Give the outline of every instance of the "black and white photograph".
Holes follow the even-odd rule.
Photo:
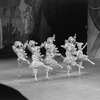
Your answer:
[[[100,100],[100,31],[100,0],[0,0],[0,100]]]

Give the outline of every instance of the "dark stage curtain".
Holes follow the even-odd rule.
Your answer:
[[[76,1],[72,0],[43,0],[42,5],[43,12],[45,17],[47,21],[47,22],[53,30],[53,32],[57,33],[58,35],[58,33],[64,35],[66,34],[66,38],[67,37],[70,35],[74,34],[75,31],[76,33],[80,31],[81,33],[84,29],[85,31],[83,32],[86,32],[85,27],[87,24],[87,1],[85,0],[74,0]]]
[[[63,23],[64,24],[65,23],[64,12],[66,14],[67,13],[66,9],[67,11],[66,7],[68,6],[65,4],[65,0],[43,0],[42,7],[44,14],[49,25],[54,29],[61,27]]]
[[[63,42],[66,37],[68,36],[65,36],[69,34],[66,34],[68,30],[68,26],[67,28],[68,24],[68,0],[43,0],[42,3],[42,7],[43,13],[48,24],[51,28],[52,30],[51,29],[52,33],[49,35],[52,36],[52,34],[56,34],[56,39],[55,43],[58,48],[60,48],[60,46]],[[60,38],[60,42],[59,40]]]
[[[63,29],[64,32],[64,28],[66,27],[67,20],[66,22],[67,18],[67,12],[68,14],[67,9],[67,5],[66,1],[68,0],[43,0],[42,5],[43,12],[45,17],[47,21],[47,22],[53,30],[59,30],[59,31]]]

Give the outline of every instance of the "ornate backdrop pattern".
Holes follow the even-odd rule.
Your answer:
[[[42,0],[0,0],[0,48],[2,48],[2,46],[6,46],[11,45],[15,42],[13,41],[19,40],[23,42],[27,42],[25,41],[29,39],[34,39],[39,42],[43,41],[48,35],[51,30],[44,16],[42,9]]]

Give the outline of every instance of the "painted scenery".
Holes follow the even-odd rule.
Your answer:
[[[10,45],[9,46],[13,44],[14,42],[14,41],[18,40],[24,43],[25,42],[29,39],[34,39],[38,41],[39,43],[39,41],[43,41],[43,39],[47,37],[48,34],[45,32],[48,31],[48,26],[43,14],[41,10],[41,0],[0,0],[0,46],[1,50],[4,46]],[[42,35],[42,39],[41,37]],[[41,32],[42,31],[44,32]]]

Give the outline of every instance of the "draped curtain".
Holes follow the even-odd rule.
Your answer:
[[[100,0],[88,0],[88,54],[89,54],[91,58],[100,58],[100,53],[99,55],[100,51]]]
[[[67,5],[66,1],[69,1],[67,0],[43,0],[42,5],[43,12],[48,24],[49,24],[51,28],[55,30],[60,28],[60,30],[63,26],[64,28],[66,23],[67,17],[67,12],[68,14],[67,9]]]
[[[42,0],[42,7],[43,13],[47,22],[47,23],[51,28],[51,34],[48,36],[52,36],[52,34],[56,34],[56,39],[55,43],[58,48],[59,46],[59,50],[61,49],[60,45],[63,43],[65,38],[68,37],[68,33],[69,35],[68,30],[69,30],[68,23],[69,23],[68,20],[68,16],[69,18],[68,13],[68,0]],[[61,40],[60,38],[61,36],[62,38]],[[60,41],[58,40],[60,39]]]

